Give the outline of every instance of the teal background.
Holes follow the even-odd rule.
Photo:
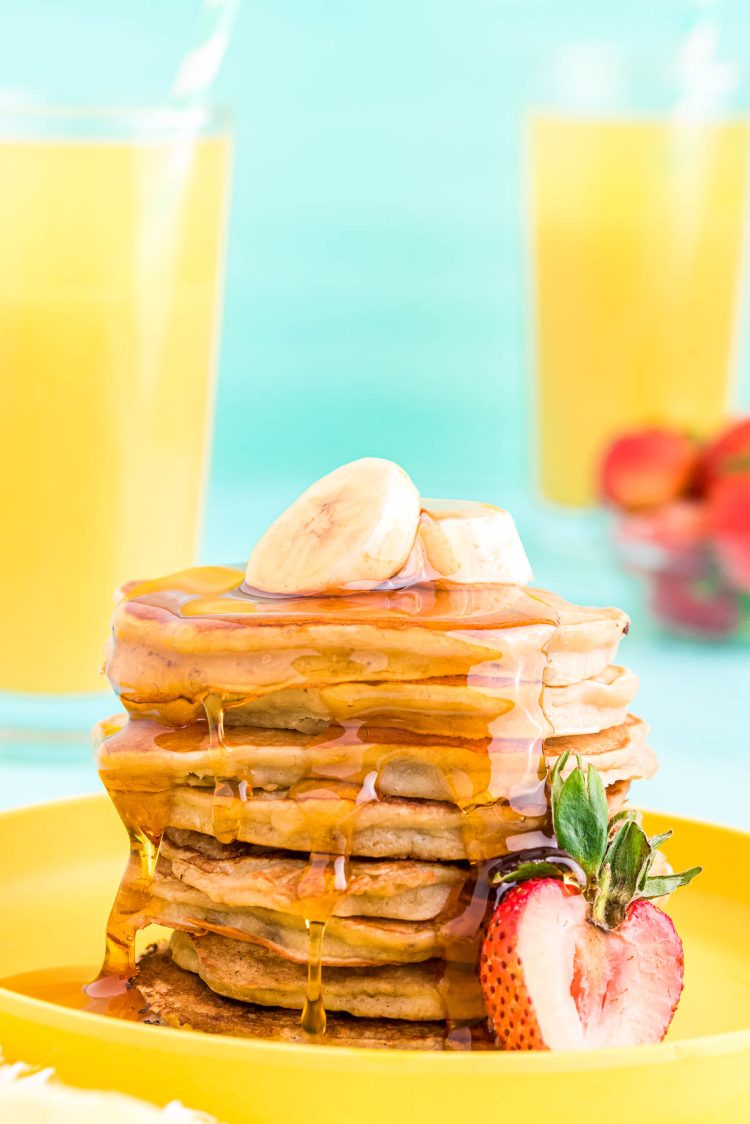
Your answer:
[[[653,805],[746,825],[748,659],[746,649],[694,645],[657,634],[642,610],[640,590],[613,570],[599,521],[546,512],[534,498],[530,469],[530,360],[527,346],[522,188],[522,120],[527,107],[548,96],[547,52],[562,41],[595,35],[615,42],[642,59],[636,108],[663,108],[667,98],[658,76],[692,27],[716,34],[716,53],[730,58],[750,49],[750,9],[746,2],[706,3],[513,0],[246,0],[212,98],[231,107],[236,119],[236,154],[216,428],[203,549],[205,560],[243,559],[258,533],[303,486],[338,463],[367,453],[394,457],[410,471],[424,494],[479,497],[512,507],[540,581],[579,601],[620,603],[633,614],[635,626],[624,656],[643,676],[639,710],[650,718],[663,771],[646,789]],[[191,0],[47,0],[3,3],[0,45],[0,99],[109,104],[162,102],[183,55],[210,28],[211,12]],[[32,757],[4,766],[0,805],[97,787],[91,766],[35,767]]]
[[[582,36],[614,41],[644,64],[636,89],[641,109],[661,98],[658,75],[691,28],[720,14],[718,53],[734,55],[750,29],[747,5],[640,0],[630,3],[533,0],[246,0],[239,10],[230,47],[211,96],[233,108],[236,122],[236,159],[216,429],[204,550],[206,556],[242,557],[252,536],[307,482],[338,463],[363,454],[389,455],[404,464],[425,494],[468,495],[519,505],[529,483],[529,362],[526,344],[522,190],[522,124],[524,111],[547,93],[546,55],[555,46]],[[182,56],[211,30],[212,10],[196,0],[67,0],[3,4],[0,96],[108,104],[164,101]]]

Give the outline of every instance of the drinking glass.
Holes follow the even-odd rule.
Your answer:
[[[0,501],[4,530],[0,562],[0,727],[84,726],[88,719],[84,697],[107,687],[100,670],[114,592],[123,582],[189,566],[196,555],[210,433],[219,330],[230,157],[230,127],[224,112],[198,108],[124,111],[43,110],[0,113]]]
[[[569,52],[558,94],[530,116],[527,133],[529,202],[537,379],[538,461],[541,489],[547,498],[565,505],[584,506],[595,499],[598,462],[607,443],[621,431],[645,425],[671,425],[704,437],[716,431],[728,412],[736,349],[747,204],[747,170],[750,134],[747,116],[735,110],[729,72],[707,53],[700,26],[656,73],[609,46]]]

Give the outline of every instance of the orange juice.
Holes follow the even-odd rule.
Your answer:
[[[715,429],[726,414],[735,330],[744,226],[749,125],[744,122],[682,122],[678,120],[611,121],[537,117],[531,129],[531,214],[536,295],[540,482],[548,499],[581,506],[595,497],[597,463],[607,439],[628,427],[665,422],[703,435]]]
[[[99,668],[116,586],[126,580],[182,568],[194,559],[210,421],[219,314],[225,202],[229,150],[226,135],[174,135],[169,138],[144,140],[0,140],[0,508],[4,527],[0,556],[0,690],[76,693],[105,687]]]

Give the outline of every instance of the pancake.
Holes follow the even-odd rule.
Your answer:
[[[215,993],[194,973],[180,968],[164,948],[154,948],[141,957],[135,983],[145,1001],[144,1017],[147,1022],[208,1033],[299,1043],[312,1041],[301,1027],[298,1014],[282,1008],[263,1007],[226,998]],[[328,1016],[325,1040],[330,1045],[427,1050],[442,1050],[451,1047],[443,1023],[433,1021],[357,1018],[339,1012]],[[453,1035],[453,1049],[470,1039],[472,1049],[493,1049],[494,1041],[484,1020],[469,1028],[463,1028]]]
[[[306,997],[307,971],[304,965],[289,962],[254,944],[212,934],[196,938],[178,931],[173,934],[170,947],[175,962],[181,967],[198,975],[215,992],[228,998],[269,1006],[302,1010]],[[423,964],[370,967],[327,968],[323,975],[323,993],[326,1009],[330,1011],[344,1011],[359,1018],[391,1018],[422,1021],[443,1019],[447,1013],[441,983],[444,969],[440,962],[429,961]],[[452,1012],[455,1019],[482,1019],[486,1013],[479,981],[473,969],[463,972],[462,987],[452,989]]]
[[[243,908],[258,907],[283,913],[298,911],[304,888],[300,884],[309,866],[309,858],[277,851],[264,851],[243,843],[223,844],[208,835],[170,829],[162,842],[158,870],[201,892],[214,904]],[[354,859],[348,865],[346,892],[338,895],[333,913],[336,918],[374,917],[399,921],[430,921],[444,909],[451,895],[462,885],[466,875],[465,869],[451,864],[422,862],[411,860],[385,861]]]
[[[608,666],[629,623],[625,614],[615,609],[589,609],[572,605],[550,593],[503,586],[437,588],[430,586],[329,598],[265,599],[238,595],[240,571],[203,569],[130,588],[115,610],[106,667],[112,685],[128,707],[156,715],[178,726],[198,717],[202,699],[209,692],[235,702],[291,687],[324,687],[343,683],[402,682],[470,675],[478,670],[489,679],[515,679],[564,686],[594,677]]]
[[[191,932],[204,930],[251,941],[290,961],[306,965],[309,951],[309,937],[303,917],[298,913],[281,912],[259,907],[236,907],[218,904],[205,894],[176,879],[160,874],[152,882],[153,908],[144,911],[144,920]],[[442,957],[441,925],[433,921],[412,922],[370,918],[332,917],[327,925],[323,943],[322,964],[333,966],[363,966],[418,963]]]
[[[389,798],[357,803],[358,788],[337,782],[327,782],[305,792],[292,795],[282,790],[274,794],[257,791],[244,800],[237,796],[222,798],[222,824],[231,823],[233,838],[263,847],[377,858],[410,858],[432,861],[480,860],[497,857],[519,847],[518,839],[542,831],[546,823],[543,806],[535,816],[531,807],[522,812],[501,801],[464,812],[447,803]],[[170,795],[168,826],[214,835],[214,791],[187,786],[175,788]],[[606,790],[611,814],[620,809],[627,795],[628,782],[617,782]]]
[[[255,698],[225,702],[224,721],[226,726],[256,726],[315,734],[331,725],[360,723],[438,736],[480,739],[489,737],[528,738],[585,734],[622,723],[638,688],[638,679],[630,670],[612,664],[593,677],[562,687],[539,686],[536,682],[497,680],[479,674],[394,682],[344,682],[328,686],[311,685],[287,687],[262,694]],[[138,701],[123,695],[122,701],[131,714],[181,727],[205,716],[203,702],[180,700],[154,703]]]
[[[223,753],[212,748],[207,724],[203,721],[173,730],[145,719],[128,722],[126,716],[118,716],[97,727],[98,764],[107,785],[145,790],[183,784],[206,784],[228,776],[263,790],[289,789],[307,780],[346,780],[361,786],[372,782],[379,795],[454,802],[463,807],[477,802],[484,796],[507,797],[537,771],[536,751],[526,743],[512,740],[493,741],[421,735],[386,728],[329,726],[317,734],[248,727],[226,727]],[[628,714],[625,722],[593,734],[548,738],[543,744],[548,765],[564,750],[596,765],[606,786],[620,780],[646,779],[654,774],[657,761],[646,743],[648,727],[642,720]]]
[[[602,730],[598,733],[580,737],[566,736],[550,738],[544,741],[544,750],[547,766],[552,767],[559,756],[566,752],[570,752],[571,758],[562,775],[566,776],[574,769],[574,759],[579,756],[584,764],[595,765],[606,788],[610,789],[619,782],[650,779],[657,771],[658,763],[654,753],[647,744],[649,727],[643,720],[629,713],[624,723]]]
[[[430,735],[480,739],[490,736],[497,738],[530,738],[587,734],[622,723],[638,688],[638,678],[628,669],[611,665],[593,677],[564,687],[543,687],[541,697],[538,683],[502,682],[483,676],[431,678],[413,682],[349,682],[326,686],[289,687],[241,704],[226,711],[225,724],[315,732],[332,724],[360,722]]]

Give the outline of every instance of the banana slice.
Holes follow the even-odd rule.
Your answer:
[[[423,554],[426,574],[462,584],[528,584],[532,578],[531,568],[512,516],[506,511],[489,504],[466,501],[423,500],[417,543]]]
[[[378,458],[364,458],[344,465],[318,480],[285,510],[261,538],[250,555],[246,572],[247,584],[261,591],[278,594],[301,594],[322,593],[345,589],[368,589],[392,577],[404,566],[415,542],[420,513],[420,497],[407,473],[394,462]]]

